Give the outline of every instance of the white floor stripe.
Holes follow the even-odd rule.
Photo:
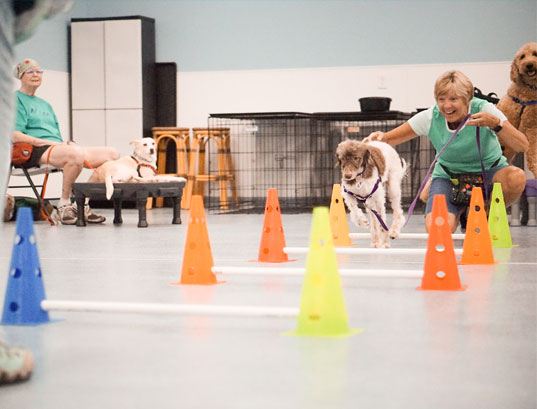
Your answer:
[[[361,248],[339,247],[335,247],[335,254],[363,255],[425,255],[428,250],[425,248],[387,248],[389,249],[381,248]],[[282,250],[288,254],[307,254],[310,248],[306,247],[286,247]],[[455,255],[462,255],[462,249],[455,249]]]
[[[296,317],[299,312],[299,308],[273,307],[235,306],[226,306],[194,305],[190,304],[184,305],[145,303],[105,302],[81,301],[57,300],[42,300],[41,305],[42,309],[46,311],[51,311],[55,310],[81,312],[101,312],[124,313],[154,314],[175,315],[202,315],[225,316],[252,317]]]
[[[429,235],[426,233],[400,233],[396,240],[401,239],[427,239]],[[355,239],[370,239],[372,234],[368,233],[350,233],[348,237]],[[466,234],[454,233],[452,236],[453,240],[464,240]]]
[[[244,267],[222,266],[216,266],[212,268],[214,274],[235,275],[269,275],[292,276],[303,276],[306,272],[306,268],[270,267]],[[341,277],[361,277],[384,278],[422,278],[423,274],[423,270],[407,270],[385,269],[337,269]]]

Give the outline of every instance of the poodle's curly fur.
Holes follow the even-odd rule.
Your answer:
[[[397,238],[404,223],[404,216],[401,204],[401,183],[406,171],[406,162],[400,158],[395,149],[386,143],[377,141],[366,143],[355,140],[345,140],[338,145],[336,152],[338,163],[341,168],[343,189],[342,196],[350,211],[351,220],[359,227],[370,227],[371,233],[371,247],[384,248],[390,247],[389,238]],[[393,221],[389,231],[384,231],[374,212],[378,214],[382,220],[386,222],[386,194],[390,202],[393,212]],[[370,220],[368,221],[359,206],[356,196],[366,198],[364,205]]]
[[[512,62],[510,75],[511,83],[506,95],[502,97],[497,107],[505,114],[511,124],[526,136],[529,142],[529,146],[526,156],[529,170],[533,173],[534,177],[537,178],[537,66],[537,43],[531,42],[522,46],[516,54]],[[510,162],[514,156],[515,152],[504,146],[504,154]]]

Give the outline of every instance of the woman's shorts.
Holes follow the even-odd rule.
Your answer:
[[[428,198],[426,206],[426,214],[430,213],[432,210],[433,197],[438,194],[444,195],[446,199],[448,213],[459,215],[468,207],[463,205],[456,205],[452,203],[450,199],[452,184],[450,179],[440,178],[433,178],[430,186]],[[490,195],[492,191],[493,185],[492,179],[496,172],[503,168],[507,167],[507,165],[494,167],[486,171],[487,191]]]
[[[32,153],[30,157],[26,163],[24,164],[24,168],[28,168],[39,167],[41,158],[46,151],[51,145],[45,145],[41,146],[34,146]]]

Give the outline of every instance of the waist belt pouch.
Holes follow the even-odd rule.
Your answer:
[[[471,195],[473,187],[479,187],[483,188],[483,179],[481,174],[460,174],[456,175],[451,178],[452,186],[450,200],[454,205],[468,206],[470,203]]]
[[[18,142],[13,144],[12,153],[12,157],[11,161],[13,165],[19,166],[25,164],[29,160],[33,150],[33,145],[23,142]]]

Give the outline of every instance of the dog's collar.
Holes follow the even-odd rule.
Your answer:
[[[537,100],[527,101],[522,101],[519,99],[511,95],[508,96],[515,102],[523,106],[537,105]]]
[[[350,195],[360,202],[375,215],[380,224],[385,231],[389,231],[389,229],[376,210],[367,207],[365,202],[375,193],[379,186],[381,182],[381,178],[379,176],[371,192],[366,196],[362,196],[353,192],[347,190],[343,184],[342,186],[344,192]]]
[[[138,166],[137,167],[137,172],[139,177],[142,177],[140,170],[141,167],[147,167],[153,170],[154,175],[157,175],[157,169],[153,166],[149,164],[145,163],[140,163],[140,161],[133,155],[131,155],[131,158],[135,161]]]

